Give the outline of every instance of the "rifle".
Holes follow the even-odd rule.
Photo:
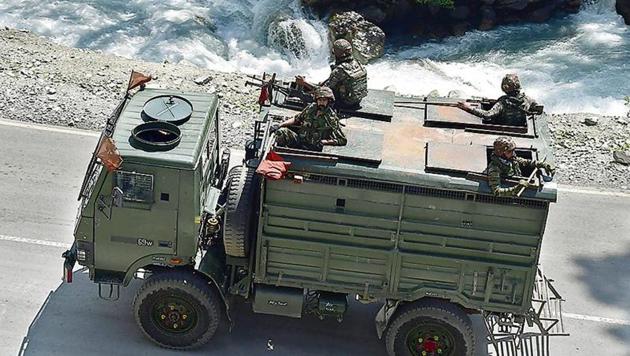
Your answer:
[[[303,90],[307,92],[311,92],[315,90],[318,87],[322,86],[326,86],[329,80],[330,79],[327,79],[318,85],[306,82],[307,81],[303,81],[303,84],[298,84],[297,81],[295,83],[297,87],[301,87],[302,89]]]
[[[544,106],[539,104],[535,105],[532,105],[529,110],[522,110],[528,115],[541,115],[544,110]],[[466,100],[466,102],[477,103],[481,104],[483,106],[491,106],[495,104],[498,100],[484,98],[480,100]],[[458,107],[458,103],[444,102],[425,102],[428,104],[437,106]]]
[[[538,167],[536,167],[532,172],[527,179],[527,182],[530,183],[534,177],[534,176],[538,176],[540,172],[540,168]],[[520,195],[524,192],[527,187],[522,187],[516,195],[516,197],[520,197]],[[545,161],[547,157],[545,154],[545,156],[541,162],[545,162]],[[540,185],[537,187],[541,187]],[[541,181],[541,179],[538,180]]]
[[[259,98],[259,104],[263,106],[263,103],[269,99],[273,98],[273,91],[275,90],[288,96],[289,92],[288,88],[281,82],[276,80],[276,73],[271,74],[271,79],[267,80],[267,75],[264,71],[262,78],[254,75],[247,75],[247,77],[255,81],[246,81],[245,86],[253,86],[261,88],[261,94]]]

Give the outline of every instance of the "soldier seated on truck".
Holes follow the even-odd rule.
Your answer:
[[[341,146],[346,145],[347,141],[345,136],[341,129],[338,116],[331,107],[331,105],[335,98],[331,89],[327,87],[319,87],[315,92],[315,97],[316,103],[309,104],[304,110],[294,117],[279,124],[272,125],[271,132],[275,132],[277,146],[318,151],[322,150],[324,145],[336,145]]]
[[[521,179],[517,185],[512,187],[502,187],[501,184],[502,179],[513,176],[522,176],[521,168],[525,167],[534,168],[543,168],[549,175],[553,175],[555,171],[554,167],[549,163],[534,161],[518,157],[514,154],[515,144],[511,138],[507,137],[498,137],[494,142],[493,149],[489,164],[485,171],[488,176],[488,183],[494,195],[499,196],[515,196],[523,189],[531,185],[527,180]]]
[[[516,74],[507,74],[502,81],[501,88],[506,94],[499,98],[489,111],[473,107],[465,102],[458,102],[457,107],[483,119],[483,123],[514,126],[526,126],[527,115],[532,114],[542,114],[542,106],[538,105],[535,101],[524,94],[521,90],[520,80]]]
[[[350,109],[356,109],[360,107],[360,101],[368,95],[367,82],[367,71],[352,55],[352,46],[350,42],[344,39],[338,39],[333,44],[333,53],[335,57],[335,63],[332,67],[331,73],[328,79],[320,84],[330,87],[337,98],[336,106],[339,108]],[[309,91],[315,90],[317,86],[306,82],[303,76],[297,76],[295,81],[297,85]]]

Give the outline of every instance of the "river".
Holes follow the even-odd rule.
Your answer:
[[[64,44],[153,61],[186,62],[215,70],[251,73],[276,72],[283,76],[305,74],[313,80],[323,79],[328,75],[329,50],[325,23],[305,14],[297,0],[60,0],[49,2],[34,0],[3,0],[0,4],[0,25],[27,29]],[[630,94],[630,28],[614,10],[614,0],[601,0],[583,8],[579,14],[559,16],[544,24],[521,24],[499,27],[490,31],[472,31],[463,36],[421,43],[403,43],[392,38],[388,43],[385,56],[368,66],[369,86],[373,88],[390,88],[400,93],[422,95],[435,89],[444,96],[452,90],[458,90],[467,96],[495,97],[501,94],[499,84],[503,75],[510,72],[519,73],[526,93],[545,105],[547,111],[552,113],[589,112],[621,116],[627,112],[623,97]],[[271,44],[270,24],[275,23],[282,27],[299,29],[304,50],[300,58]]]

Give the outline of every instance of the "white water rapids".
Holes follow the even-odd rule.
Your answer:
[[[307,16],[301,9],[297,0],[60,0],[49,2],[34,0],[3,0],[0,4],[0,25],[29,29],[63,44],[83,48],[98,49],[123,56],[155,61],[167,59],[172,62],[186,61],[196,65],[222,71],[240,71],[248,73],[276,72],[283,76],[304,73],[313,80],[324,79],[328,73],[329,51],[325,23]],[[385,57],[368,66],[369,86],[373,88],[392,88],[401,93],[423,95],[436,88],[443,96],[452,90],[459,90],[468,96],[500,96],[499,82],[504,73],[513,72],[520,74],[526,93],[545,105],[548,112],[591,112],[615,115],[626,114],[623,97],[630,94],[630,28],[614,10],[614,0],[601,0],[594,4],[588,5],[578,14],[555,18],[544,24],[520,24],[500,27],[491,31],[472,31],[463,36],[417,44],[388,44]],[[299,29],[304,54],[300,56],[268,46],[269,28],[274,21],[280,27]]]

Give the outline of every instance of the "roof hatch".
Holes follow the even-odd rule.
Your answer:
[[[142,113],[143,119],[146,121],[161,121],[179,125],[188,121],[192,114],[193,108],[191,102],[181,96],[169,95],[161,95],[149,99],[144,105]]]
[[[167,151],[176,147],[179,143],[181,139],[181,130],[175,125],[167,122],[157,121],[153,121],[140,124],[131,131],[130,143],[135,147],[147,151]]]

